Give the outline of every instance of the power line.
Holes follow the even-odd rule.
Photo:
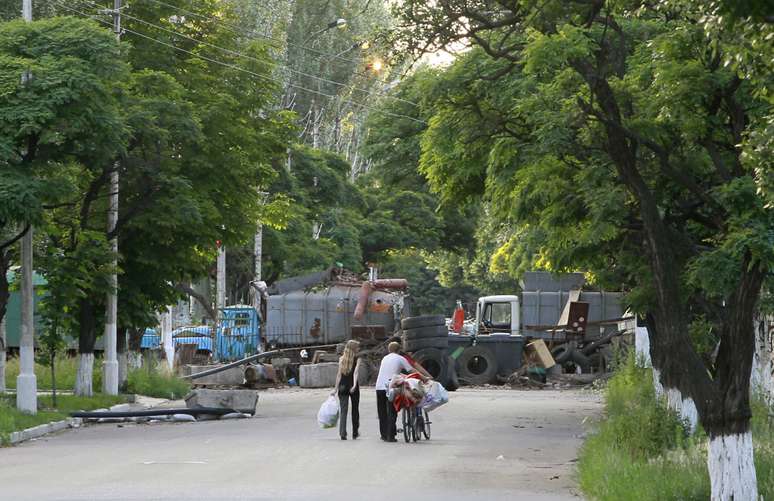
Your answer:
[[[335,58],[344,61],[358,63],[359,61],[355,59],[343,57],[339,55],[332,55],[304,45],[278,39],[264,34],[256,33],[257,36],[274,42],[280,45],[275,48],[283,48],[285,44],[299,48],[317,54],[319,58],[324,56],[327,59]],[[219,23],[226,27],[235,34],[245,36],[245,34],[229,23],[223,21],[218,19],[182,8],[165,2],[161,0],[149,0],[154,3],[203,19]]]
[[[258,78],[280,84],[285,84],[282,81],[260,74],[239,66],[201,55],[174,45],[154,38],[145,34],[125,28],[122,30],[159,44],[190,55],[197,58],[216,64],[246,73]],[[343,102],[371,111],[396,118],[402,118],[424,124],[428,124],[425,121],[409,116],[372,108],[356,101],[348,100],[341,100]],[[295,84],[288,84],[288,86],[325,97],[329,99],[335,99],[339,97],[311,89]],[[62,0],[54,0],[60,7],[85,17],[94,17],[89,14],[79,10],[70,7],[62,3]],[[112,23],[103,20],[95,17],[95,21],[112,26]]]
[[[319,61],[328,61],[335,59],[356,64],[361,62],[356,59],[343,57],[343,54],[352,49],[336,54],[331,54],[300,44],[288,41],[284,41],[271,36],[258,33],[254,34],[261,38],[266,39],[274,43],[274,47],[278,49],[283,49],[285,44],[302,49],[315,54],[313,58]],[[161,0],[149,0],[155,3],[198,18],[218,23],[232,33],[250,39],[252,38],[241,30],[232,24],[217,18],[192,11],[170,4]],[[393,99],[397,99],[408,103],[418,107],[418,104],[400,98],[393,97]],[[298,72],[287,65],[281,64],[277,66]],[[362,76],[367,74],[356,70],[353,74]]]
[[[213,44],[205,41],[199,40],[195,38],[147,21],[123,12],[122,16],[134,20],[151,27],[195,42],[204,45],[214,48],[233,55],[253,60],[260,63],[264,61],[249,55]],[[344,88],[348,88],[352,91],[357,91],[369,95],[375,93],[383,97],[407,103],[414,106],[418,106],[417,104],[399,97],[390,95],[382,92],[369,90],[356,87],[340,82],[321,77],[282,65],[278,65],[304,76],[323,82],[328,83]],[[94,7],[99,7],[99,5],[91,1],[85,0]]]

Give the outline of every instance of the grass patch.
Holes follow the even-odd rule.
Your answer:
[[[55,367],[57,386],[57,390],[73,390],[75,385],[78,362],[78,357],[71,357],[61,356],[56,359],[55,363]],[[52,389],[51,367],[35,363],[35,373],[39,390],[48,391]],[[6,371],[6,386],[10,389],[16,389],[16,379],[19,373],[19,358],[15,357],[7,360]],[[93,380],[92,387],[95,389],[102,388],[102,359],[99,357],[95,357],[93,369]]]
[[[58,421],[67,418],[70,412],[81,410],[87,411],[96,409],[109,407],[127,401],[126,396],[121,395],[115,396],[96,394],[92,397],[79,397],[71,395],[57,395],[57,408],[52,405],[52,396],[38,396],[38,413],[34,415],[26,414],[16,410],[15,395],[0,395],[0,445],[8,444],[10,433],[54,421]]]
[[[188,382],[176,376],[168,370],[160,367],[155,369],[141,368],[130,371],[127,377],[127,381],[126,388],[127,392],[159,398],[176,399],[182,398],[189,392],[191,387]]]
[[[637,368],[632,355],[623,363],[609,383],[606,392],[606,414],[581,449],[578,467],[579,482],[584,494],[590,499],[602,501],[627,499],[636,501],[677,500],[705,500],[710,498],[710,482],[706,466],[707,452],[706,435],[701,431],[692,436],[688,435],[678,416],[656,400],[652,383],[652,370]],[[759,492],[766,499],[771,499],[774,494],[774,425],[769,418],[770,408],[761,401],[754,401],[752,427]]]

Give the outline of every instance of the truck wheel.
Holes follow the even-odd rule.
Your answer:
[[[459,374],[463,381],[476,385],[490,383],[493,379],[497,371],[497,362],[495,357],[491,351],[481,346],[474,346],[465,349],[462,353],[458,360],[459,366]]]
[[[446,326],[446,321],[444,315],[425,315],[405,318],[401,321],[401,326],[404,330],[409,329],[413,329],[422,327],[437,326]]]
[[[445,352],[435,348],[425,348],[415,352],[412,357],[432,376],[434,380],[443,381],[446,379],[447,369],[446,356]]]
[[[448,329],[444,326],[430,326],[421,328],[403,329],[403,336],[405,340],[419,339],[444,336],[448,337]]]
[[[457,374],[456,364],[456,360],[450,356],[447,359],[447,377],[444,386],[448,391],[455,391],[460,387]]]
[[[411,338],[404,339],[403,346],[404,351],[411,352],[417,351],[426,348],[436,348],[444,350],[448,347],[448,335],[443,335],[443,336],[409,339]]]

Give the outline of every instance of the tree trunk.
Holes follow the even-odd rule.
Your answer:
[[[51,373],[52,387],[52,404],[55,409],[57,406],[57,395],[56,372],[55,367],[56,353],[52,350],[50,358]]]
[[[7,279],[7,274],[10,263],[6,251],[0,249],[0,393],[6,392],[6,376],[5,378],[7,340],[6,335],[6,314],[8,301],[10,296],[9,291],[9,285]]]
[[[750,386],[752,394],[761,397],[771,406],[774,401],[774,330],[769,327],[774,319],[767,317],[760,313],[757,313],[754,319],[755,337],[755,349],[753,359],[753,366],[751,374],[751,381]]]
[[[575,66],[585,78],[602,111],[607,135],[607,149],[622,180],[638,201],[644,232],[645,250],[648,256],[656,301],[648,318],[653,366],[658,369],[668,399],[682,407],[687,397],[691,399],[690,407],[696,404],[700,421],[709,436],[710,444],[720,456],[710,453],[708,463],[711,480],[713,500],[757,499],[752,444],[749,435],[750,413],[749,388],[754,342],[752,319],[765,272],[747,251],[741,260],[740,281],[726,304],[714,379],[710,379],[704,363],[692,347],[687,328],[688,315],[682,300],[680,264],[674,249],[676,240],[663,220],[655,197],[638,170],[636,151],[638,144],[624,134],[620,109],[610,85],[588,64],[580,63]],[[658,161],[669,163],[668,151]]]
[[[144,333],[144,329],[132,328],[128,330],[128,349],[127,360],[128,370],[139,369],[142,365],[141,343]]]
[[[79,353],[79,365],[77,370],[74,394],[78,396],[93,396],[93,389],[92,385],[93,381],[92,374],[93,376],[94,352],[88,353]]]
[[[96,318],[93,304],[87,299],[81,299],[79,306],[79,364],[75,384],[74,393],[79,396],[93,396],[93,371]]]
[[[748,251],[742,259],[739,282],[726,304],[727,314],[723,323],[716,365],[715,387],[717,394],[710,400],[706,409],[701,409],[701,422],[709,437],[708,466],[712,488],[712,499],[719,501],[757,499],[757,485],[750,428],[751,409],[750,404],[750,384],[756,333],[753,321],[765,273]]]
[[[6,380],[5,376],[6,360],[6,326],[5,317],[3,316],[0,320],[0,393],[6,393]]]
[[[756,472],[753,457],[753,447],[751,431],[738,434],[718,435],[709,439],[708,460],[708,467],[711,484],[712,501],[757,500],[758,496]]]
[[[123,387],[126,382],[128,370],[127,343],[127,333],[128,329],[124,327],[119,327],[117,330],[117,342],[116,347],[117,351],[118,371],[118,380],[119,388]]]

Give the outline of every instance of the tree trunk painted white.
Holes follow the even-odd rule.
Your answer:
[[[127,381],[128,367],[128,355],[126,351],[118,353],[118,382],[119,386],[123,385]]]
[[[756,315],[754,319],[755,339],[755,348],[754,352],[750,383],[751,391],[753,395],[759,395],[770,404],[774,403],[774,318]]]
[[[74,393],[79,396],[93,396],[92,380],[94,360],[94,353],[81,353],[79,356],[79,364],[76,375],[76,379]]]
[[[709,440],[708,461],[708,468],[711,484],[712,501],[748,500],[753,501],[758,499],[757,482],[753,456],[753,446],[751,432],[731,435],[720,435]]]
[[[656,399],[660,399],[665,398],[665,390],[660,380],[660,370],[654,367],[652,371],[653,377],[653,383]]]
[[[647,368],[652,366],[650,351],[650,346],[648,329],[645,327],[635,327],[635,356],[637,365],[643,367]]]
[[[141,368],[142,366],[142,354],[138,351],[127,351],[127,361],[128,371]]]
[[[6,361],[6,330],[5,315],[1,321],[0,319],[0,393],[6,392],[6,379],[5,375]]]
[[[664,399],[668,408],[676,413],[685,424],[690,434],[696,431],[698,423],[698,411],[694,401],[690,397],[684,398],[679,390],[675,388],[667,388],[663,386],[660,380],[660,371],[653,367],[653,382],[655,394],[657,399]]]
[[[171,311],[168,307],[168,311],[162,314],[161,319],[161,340],[166,359],[170,370],[174,369],[174,344],[172,336],[172,318]]]
[[[689,433],[693,434],[696,430],[698,422],[698,411],[694,402],[690,397],[684,398],[679,390],[674,388],[670,388],[666,390],[667,407],[679,415],[680,419],[684,422]]]

